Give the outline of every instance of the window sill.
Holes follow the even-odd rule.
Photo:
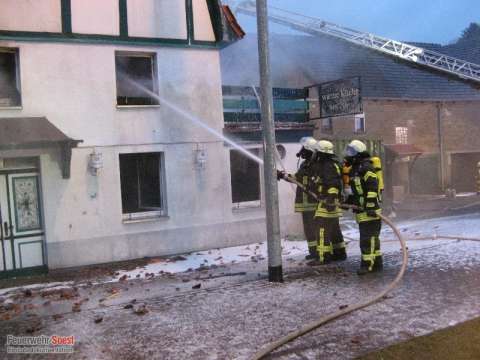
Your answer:
[[[169,215],[164,215],[157,213],[154,213],[150,214],[143,214],[139,215],[131,214],[124,214],[122,219],[122,223],[125,224],[141,223],[148,222],[160,221],[161,220],[169,219]]]
[[[0,106],[0,110],[21,110],[24,108],[21,106]]]
[[[232,210],[235,214],[236,213],[247,211],[252,211],[262,209],[262,204],[259,202],[245,202],[247,203],[243,203],[233,204]]]
[[[127,109],[152,109],[160,108],[160,105],[116,105],[116,107],[118,110]]]

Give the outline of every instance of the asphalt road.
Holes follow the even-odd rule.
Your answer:
[[[31,294],[20,293],[5,301],[14,303],[17,308],[15,315],[2,318],[0,329],[0,358],[15,359],[61,358],[61,355],[5,355],[5,340],[7,335],[75,335],[74,353],[67,356],[71,359],[247,359],[263,345],[345,305],[352,304],[374,294],[393,279],[399,267],[398,245],[385,246],[385,270],[383,274],[358,278],[355,273],[360,257],[352,256],[344,263],[315,268],[307,267],[300,258],[288,263],[284,284],[269,284],[265,278],[265,262],[239,264],[207,271],[166,276],[149,280],[128,281],[121,283],[79,286],[70,296],[54,292],[50,295],[35,291]],[[439,242],[423,242],[411,247],[409,268],[402,285],[382,302],[333,322],[274,352],[274,359],[350,359],[379,348],[480,316],[480,243],[443,241]],[[199,284],[201,289],[192,289]]]

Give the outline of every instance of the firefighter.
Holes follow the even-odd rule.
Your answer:
[[[346,254],[345,245],[341,231],[339,221],[342,212],[339,206],[342,186],[342,176],[340,164],[335,160],[333,144],[330,141],[322,140],[317,143],[316,150],[317,150],[313,169],[316,183],[316,192],[320,200],[315,213],[315,221],[318,243],[317,249],[318,255],[318,260],[309,265],[323,264],[337,260],[346,260]]]
[[[295,212],[302,214],[303,226],[305,235],[307,242],[309,253],[306,257],[306,260],[314,260],[318,259],[317,248],[317,238],[314,221],[315,211],[317,207],[317,200],[308,194],[299,187],[297,186],[295,200]],[[297,181],[304,185],[307,190],[314,191],[314,186],[312,174],[312,168],[317,141],[312,137],[305,137],[300,139],[301,149],[296,155],[299,158],[303,160],[294,176]],[[279,180],[288,176],[285,172],[277,171],[277,175]]]
[[[379,205],[379,181],[368,152],[364,143],[358,140],[353,140],[347,146],[345,152],[345,156],[347,160],[352,166],[349,176],[352,193],[349,197],[347,203],[358,206],[361,210],[353,210],[356,214],[356,220],[359,225],[361,255],[362,253],[360,269],[357,271],[358,275],[364,275],[372,272],[381,271],[383,268],[383,262],[382,255],[380,251],[380,242],[381,220],[379,216],[382,213]]]

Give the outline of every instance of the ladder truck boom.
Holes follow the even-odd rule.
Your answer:
[[[269,20],[275,23],[283,25],[299,31],[314,35],[326,35],[341,39],[349,42],[358,45],[400,58],[404,60],[456,76],[463,79],[467,79],[480,84],[480,65],[416,46],[398,41],[381,37],[373,34],[359,31],[321,20],[320,19],[281,9],[273,6],[269,6]],[[256,12],[255,1],[244,1],[234,5],[234,11],[252,16],[256,16]]]

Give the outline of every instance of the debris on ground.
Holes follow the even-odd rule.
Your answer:
[[[59,319],[63,318],[63,315],[61,314],[55,314],[51,316],[53,317],[52,318],[56,321],[61,320]]]
[[[148,313],[149,311],[146,305],[144,304],[142,304],[134,308],[134,313],[138,315],[144,315]]]
[[[175,256],[169,259],[172,261],[185,261],[188,259],[185,257],[180,255],[176,255],[178,256]]]

